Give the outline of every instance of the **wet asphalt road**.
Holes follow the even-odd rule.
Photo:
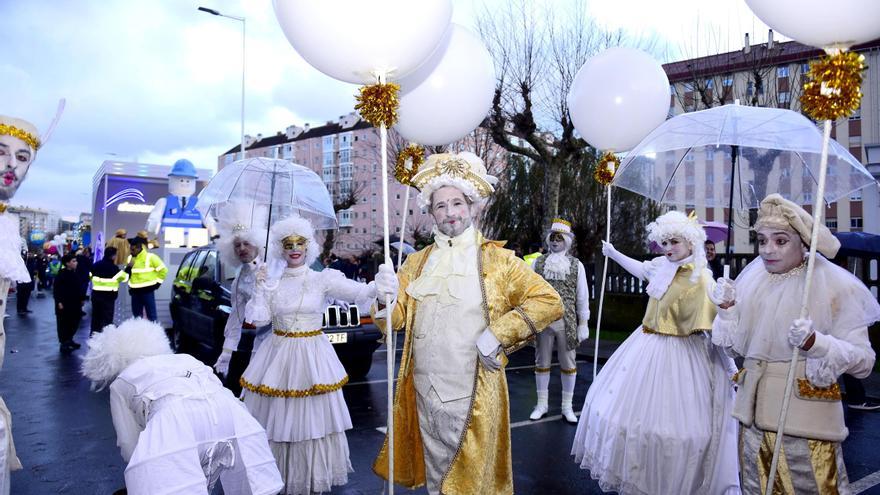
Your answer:
[[[12,494],[110,494],[123,486],[124,464],[115,443],[107,392],[93,393],[78,371],[82,350],[69,354],[59,354],[50,298],[31,300],[32,313],[25,317],[16,316],[14,295],[9,297],[10,316],[5,319],[7,336],[6,360],[0,376],[0,392],[12,413],[15,442],[24,469],[12,474]],[[550,417],[540,422],[529,422],[528,418],[535,401],[532,349],[527,347],[513,356],[507,371],[510,392],[514,483],[517,494],[566,494],[601,493],[596,483],[573,463],[569,451],[576,427],[558,419],[560,388],[557,366],[552,375],[550,393]],[[377,430],[386,420],[385,347],[375,352],[373,369],[365,380],[350,383],[343,389],[355,428],[347,433],[354,470],[346,486],[335,489],[333,494],[380,494],[383,482],[371,472],[370,466],[383,440],[383,433]],[[876,453],[880,440],[880,413],[846,412],[850,436],[844,444],[844,455],[850,480],[855,483],[856,493],[880,494],[880,456]],[[579,410],[590,382],[591,368],[588,355],[580,359],[578,379],[574,403]],[[86,316],[75,339],[83,344],[88,336],[88,320]],[[411,491],[398,487],[396,493],[427,493],[423,490]]]

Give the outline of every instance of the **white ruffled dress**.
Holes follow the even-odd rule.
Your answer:
[[[351,281],[337,270],[314,271],[306,266],[296,268],[285,268],[280,280],[258,283],[245,311],[246,319],[258,326],[272,322],[273,331],[252,358],[241,379],[244,401],[251,413],[266,429],[270,445],[285,483],[285,494],[305,494],[329,492],[333,485],[345,485],[352,470],[345,430],[353,428],[341,388],[349,379],[327,337],[321,330],[323,313],[328,298],[355,301],[375,298],[374,286]]]
[[[128,366],[110,386],[111,412],[119,446],[126,462],[125,481],[128,493],[146,495],[203,495],[211,492],[211,488],[219,479],[227,495],[269,495],[278,493],[282,486],[281,477],[268,446],[264,430],[208,367],[187,354],[169,354],[143,358]]]
[[[615,351],[589,388],[581,414],[571,452],[581,469],[587,469],[603,490],[632,495],[684,494],[727,495],[739,493],[736,444],[736,423],[731,416],[734,394],[730,378],[735,370],[732,361],[701,332],[684,337],[643,332],[641,325]],[[671,263],[663,257],[643,263],[643,276],[649,280],[649,293],[662,297],[676,275],[680,263]]]
[[[7,212],[0,213],[0,279],[6,279],[17,282],[30,282],[31,278],[21,255],[23,246],[19,228],[19,221],[18,216]],[[6,298],[6,293],[1,296]]]

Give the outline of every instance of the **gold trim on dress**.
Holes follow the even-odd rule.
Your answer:
[[[323,334],[323,330],[319,329],[318,330],[308,331],[293,332],[277,329],[273,331],[274,334],[282,337],[295,338],[304,338],[317,336]]]
[[[733,383],[738,383],[740,378],[745,371],[745,368],[740,368],[736,373],[732,375],[731,379]]]
[[[343,379],[334,384],[317,384],[305,390],[286,389],[278,389],[264,385],[255,385],[247,381],[244,377],[240,378],[240,385],[248,391],[269,397],[280,398],[301,398],[320,395],[334,392],[341,389],[349,380],[348,374]]]
[[[838,401],[842,399],[839,383],[834,383],[828,387],[817,387],[813,385],[806,379],[798,378],[797,382],[798,388],[798,395],[803,398],[810,399],[816,399],[834,401]]]
[[[689,334],[683,335],[673,334],[661,332],[645,326],[643,324],[642,328],[642,332],[646,334],[652,334],[664,336],[675,337],[689,337],[693,335],[707,330],[699,329],[692,330]]]

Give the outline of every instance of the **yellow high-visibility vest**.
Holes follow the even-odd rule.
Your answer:
[[[111,292],[117,292],[119,288],[119,284],[129,281],[129,275],[124,270],[120,270],[113,278],[104,278],[96,276],[90,273],[90,278],[92,285],[92,291]]]
[[[134,262],[131,269],[131,275],[129,283],[129,288],[142,288],[160,284],[163,282],[168,270],[162,261],[160,257],[144,249],[134,258]]]

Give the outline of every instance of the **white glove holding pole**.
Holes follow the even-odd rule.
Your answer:
[[[585,324],[577,326],[577,334],[578,342],[581,343],[589,338],[589,327]]]
[[[391,266],[383,263],[378,268],[374,281],[378,300],[380,304],[384,304],[387,296],[393,301],[396,300],[399,289],[399,282],[396,274]]]
[[[611,243],[607,242],[603,240],[602,243],[602,255],[613,259],[618,252]]]
[[[220,375],[224,377],[228,374],[229,366],[232,354],[232,351],[224,348],[213,367],[216,372]]]
[[[802,348],[802,347],[814,332],[813,327],[813,323],[811,319],[795,319],[790,328],[788,334],[788,341],[793,347]]]
[[[736,299],[736,291],[734,282],[728,278],[719,278],[715,284],[708,298],[717,306],[730,305],[734,303]]]

